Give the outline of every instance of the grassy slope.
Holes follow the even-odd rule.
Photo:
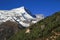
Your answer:
[[[25,33],[26,29],[21,30],[16,34],[9,39],[10,40],[47,40],[47,39],[51,40],[55,37],[52,37],[53,36],[57,35],[54,33],[60,32],[60,28],[59,30],[60,26],[60,12],[57,12],[51,16],[47,17],[44,19],[35,24],[30,26],[29,29],[30,29],[30,33]],[[58,35],[55,40],[58,39],[59,40],[59,35]],[[51,36],[52,38],[50,38]]]

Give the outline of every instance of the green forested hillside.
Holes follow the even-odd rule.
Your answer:
[[[60,40],[60,12],[57,12],[53,14],[54,15],[49,16],[42,20],[33,25],[32,25],[29,27],[30,31],[30,33],[25,33],[27,28],[25,29],[19,30],[19,32],[18,32],[10,38],[8,39],[11,40],[54,40],[52,39],[56,40]]]

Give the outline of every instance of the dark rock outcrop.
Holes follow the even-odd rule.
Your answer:
[[[0,25],[0,40],[6,40],[14,34],[18,32],[18,24],[14,22],[8,21],[5,22]]]

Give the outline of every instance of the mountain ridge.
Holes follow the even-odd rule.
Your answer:
[[[44,19],[38,22],[33,25],[32,25],[29,27],[30,31],[29,33],[25,33],[26,31],[26,29],[24,29],[20,31],[16,34],[12,36],[9,40],[54,40],[52,39],[56,40],[60,40],[59,36],[60,38],[60,28],[59,30],[60,26],[60,12],[57,12],[51,16],[47,17]],[[59,34],[59,35],[58,36],[58,34]]]
[[[4,10],[2,11],[2,10],[0,11],[0,22],[6,22],[7,20],[15,21],[15,22],[18,21],[17,23],[19,22],[19,24],[21,24],[22,26],[27,27],[30,26],[30,23],[27,24],[27,23],[25,23],[23,21],[27,21],[28,20],[28,22],[35,23],[38,21],[42,19],[44,19],[44,16],[42,15],[42,16],[40,16],[41,18],[36,18],[36,16],[35,15],[32,15],[32,13],[27,9],[24,6],[17,8],[9,10],[6,11],[6,10]],[[13,19],[13,18],[15,18]],[[14,19],[16,19],[14,20]],[[17,20],[15,21],[15,20]],[[42,16],[43,16],[43,17]]]

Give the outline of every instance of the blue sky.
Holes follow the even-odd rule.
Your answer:
[[[33,14],[44,14],[46,16],[52,15],[54,12],[60,11],[60,0],[0,0],[0,10],[9,10],[14,8],[18,8],[19,7],[24,6],[30,10]]]

